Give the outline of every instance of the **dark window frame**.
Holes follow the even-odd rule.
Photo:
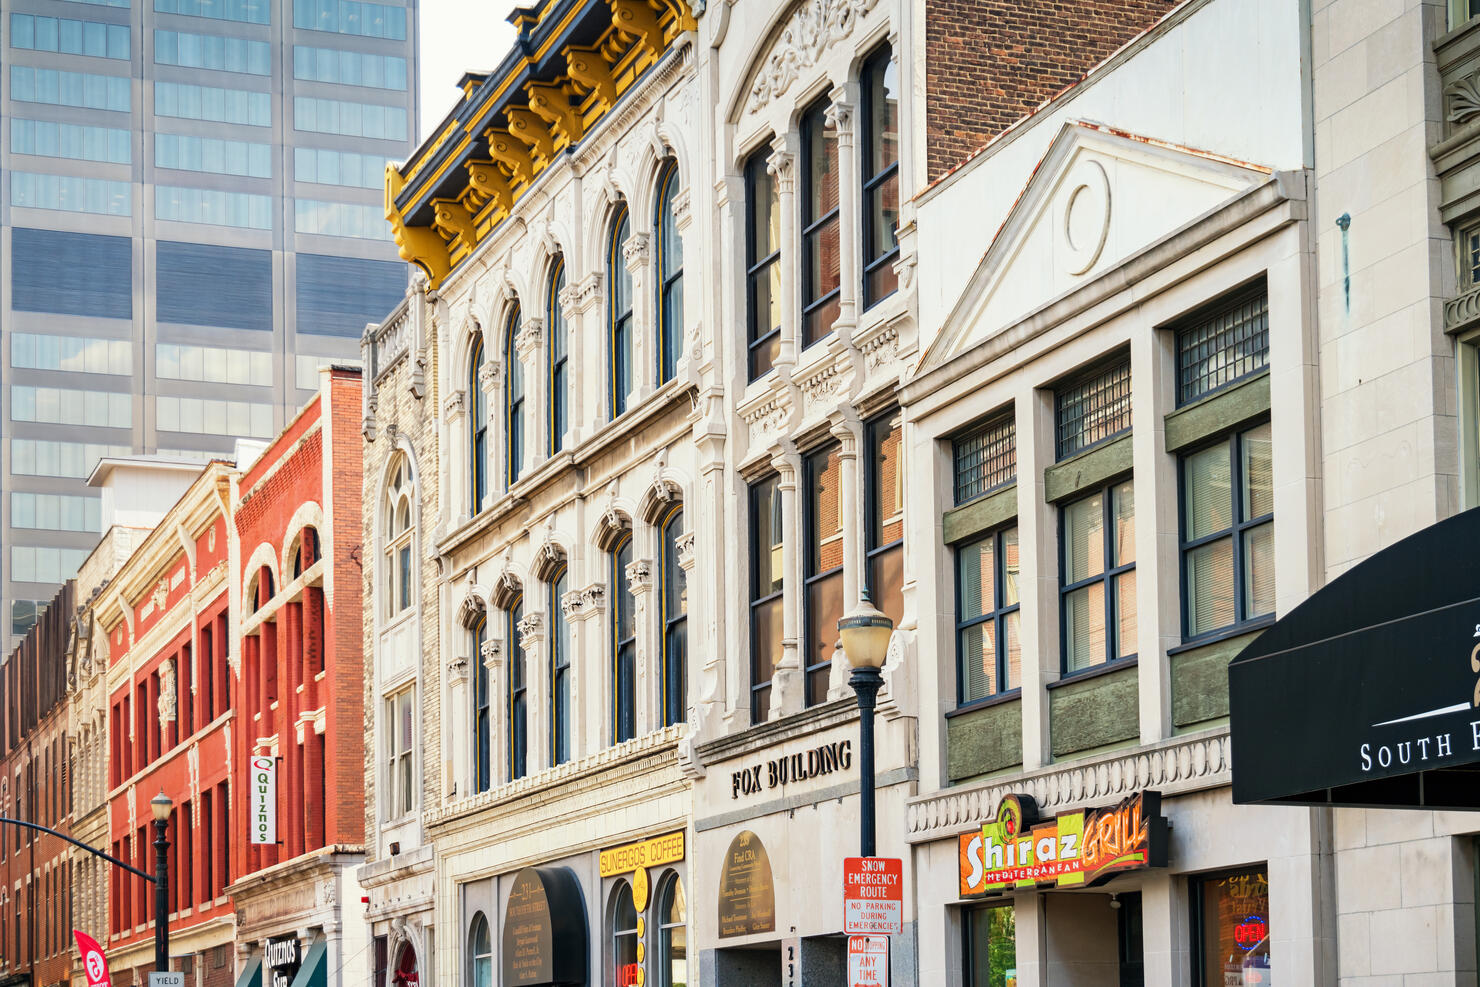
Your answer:
[[[813,102],[800,117],[801,147],[800,193],[797,202],[799,213],[801,326],[799,348],[803,350],[823,341],[834,332],[832,324],[820,328],[814,333],[809,331],[813,316],[841,299],[841,276],[837,286],[813,297],[817,289],[812,275],[813,261],[818,257],[822,241],[830,228],[839,231],[839,264],[841,264],[841,194],[831,209],[821,215],[813,216],[815,190],[812,182],[813,137],[816,132],[830,130],[825,117],[830,102],[824,97]],[[834,133],[833,168],[840,169],[836,132]],[[842,190],[841,174],[838,174],[838,193]]]
[[[765,506],[774,514],[781,497],[779,478],[775,473],[749,483],[747,491],[749,520],[748,541],[750,569],[749,589],[750,677],[750,702],[752,724],[758,724],[765,721],[769,703],[764,708],[759,703],[769,699],[772,682],[769,676],[762,682],[757,680],[758,644],[756,630],[756,615],[761,608],[775,601],[784,599],[786,589],[785,576],[783,571],[780,588],[763,594],[760,590],[758,561],[761,551],[759,540],[759,526],[756,522],[759,512],[760,491],[768,485],[773,486],[773,501]]]
[[[470,516],[477,516],[481,511],[483,501],[487,495],[487,435],[488,425],[487,400],[482,390],[479,378],[485,357],[482,337],[480,331],[475,338],[469,361],[468,384],[470,394],[469,453],[472,459],[469,468],[470,494]]]
[[[562,632],[568,635],[569,627],[561,602],[561,588],[567,580],[568,568],[562,565],[548,582],[550,598],[551,648],[551,765],[560,765],[570,760],[569,710],[569,688],[571,664],[569,642],[561,640]],[[562,681],[566,687],[562,702]]]
[[[505,321],[505,399],[504,404],[506,447],[506,487],[512,487],[518,480],[521,473],[524,448],[524,417],[525,393],[522,364],[517,351],[516,338],[521,319],[521,309],[517,301]]]
[[[684,514],[682,505],[677,505],[666,516],[659,526],[661,555],[659,569],[661,584],[659,588],[660,621],[663,635],[661,680],[663,721],[664,727],[686,722],[687,706],[687,610],[675,616],[670,610],[669,602],[670,590],[675,585],[686,586],[686,574],[677,560],[677,539],[681,536]]]
[[[1129,354],[1122,352],[1062,380],[1054,385],[1055,461],[1062,461],[1103,445],[1129,433],[1132,428],[1132,368]],[[1082,438],[1088,430],[1084,423],[1093,419],[1107,420],[1123,416],[1125,423],[1118,428],[1087,442]],[[1089,386],[1103,378],[1107,386],[1115,388],[1121,393],[1112,394],[1105,406],[1110,411],[1098,411],[1091,406]],[[1073,402],[1082,410],[1077,419],[1077,426],[1071,433],[1066,427],[1066,407]],[[1067,437],[1073,439],[1072,449],[1066,441]],[[1123,371],[1123,381],[1114,379]],[[1073,396],[1075,391],[1082,392],[1077,399]],[[1123,403],[1123,409],[1116,407]]]
[[[1006,678],[1007,654],[1003,647],[1003,629],[1010,614],[1021,612],[1021,591],[1018,603],[1004,604],[1005,560],[1003,535],[1020,527],[1015,518],[980,535],[966,539],[952,546],[955,618],[956,700],[959,709],[1021,692],[1021,682],[1006,689],[1000,687]],[[996,681],[999,686],[992,694],[967,699],[964,692],[965,674],[963,640],[966,631],[989,622],[993,624],[996,653]],[[979,616],[963,620],[963,601],[961,569],[963,551],[988,540],[993,541],[993,609]]]
[[[756,170],[765,171],[768,167],[768,151],[763,148],[752,153],[746,162],[744,173],[745,196],[747,345],[747,381],[754,381],[772,371],[773,366],[757,373],[757,352],[779,337],[783,328],[779,325],[762,330],[758,323],[759,316],[756,286],[769,276],[771,267],[781,262],[782,246],[778,241],[765,256],[757,256],[757,237],[755,221]],[[773,197],[779,197],[779,190],[774,181],[767,178],[767,185]]]
[[[1247,615],[1244,581],[1244,534],[1248,531],[1274,522],[1275,511],[1243,520],[1243,462],[1240,454],[1245,434],[1270,422],[1267,416],[1226,431],[1207,442],[1181,452],[1177,458],[1180,615],[1183,644],[1191,644],[1226,636],[1242,628],[1267,622],[1273,614]],[[1189,605],[1188,559],[1195,550],[1225,538],[1232,538],[1234,605],[1235,620],[1231,624],[1192,634]],[[1191,456],[1220,446],[1228,447],[1230,459],[1230,491],[1233,525],[1192,540],[1187,539],[1187,480],[1185,464]]]
[[[482,646],[487,638],[487,615],[481,611],[471,631],[473,643],[472,660],[474,664],[473,699],[474,727],[474,760],[473,787],[474,793],[486,792],[492,787],[491,712],[491,675],[482,654]]]
[[[905,527],[901,522],[900,537],[890,542],[877,544],[884,519],[880,516],[879,465],[878,459],[880,443],[874,441],[876,433],[886,438],[892,430],[889,426],[897,419],[901,434],[898,454],[902,464],[905,449],[902,433],[903,414],[898,407],[874,416],[864,423],[864,534],[865,576],[870,598],[876,607],[881,604],[881,595],[876,584],[876,564],[894,550],[904,551]]]
[[[951,438],[953,504],[960,506],[989,495],[1016,482],[1016,422],[1014,409],[1010,406],[975,423]],[[978,489],[973,489],[977,484],[966,484],[963,480],[968,471],[962,464],[968,453],[963,451],[963,445],[979,438],[988,439],[987,452],[981,459],[983,478]],[[1007,461],[1002,468],[993,469],[990,465],[1000,453]],[[1006,432],[999,438],[992,437],[992,433],[1002,429]]]
[[[626,265],[624,248],[631,235],[631,221],[630,212],[625,201],[620,203],[614,212],[609,226],[608,263],[608,361],[610,419],[614,420],[626,412],[632,385],[632,337],[634,317],[631,277]],[[620,310],[617,286],[621,279],[626,279],[626,307]]]
[[[637,625],[634,601],[628,603],[631,622],[630,635],[622,636],[622,610],[624,597],[631,601],[632,593],[626,569],[633,555],[632,532],[626,531],[610,551],[613,593],[611,608],[613,727],[612,731],[613,743],[622,743],[635,738],[637,734],[636,711],[636,649]]]
[[[998,901],[970,903],[961,909],[961,934],[962,956],[961,970],[963,984],[970,985],[976,982],[976,971],[973,966],[973,952],[972,948],[974,927],[979,920],[977,915],[984,915],[992,909],[1004,909],[1013,910],[1016,906],[1012,899]],[[1014,913],[1014,931],[1015,929],[1015,911]]]
[[[1221,392],[1245,380],[1267,371],[1269,366],[1269,299],[1266,283],[1261,280],[1255,286],[1238,289],[1203,307],[1197,312],[1180,320],[1173,327],[1175,385],[1177,408],[1184,407]],[[1186,349],[1192,335],[1212,329],[1215,340],[1221,331],[1212,325],[1252,304],[1260,304],[1261,308],[1254,315],[1262,319],[1262,327],[1255,330],[1246,338],[1263,343],[1245,354],[1244,360],[1256,358],[1261,362],[1206,389],[1188,388],[1190,384],[1202,379],[1200,375],[1188,377],[1189,371],[1196,371],[1197,361],[1189,361]],[[1209,349],[1206,355],[1219,352],[1237,352],[1238,337],[1232,334],[1228,345]],[[1228,364],[1235,364],[1239,359],[1236,355]]]
[[[677,376],[677,364],[683,353],[684,331],[682,312],[683,298],[683,259],[682,236],[678,233],[672,211],[674,196],[679,192],[677,163],[669,158],[660,172],[657,186],[656,213],[654,218],[656,313],[657,332],[658,382],[660,386]],[[670,305],[676,297],[676,310],[671,312]]]
[[[1189,955],[1191,974],[1189,982],[1197,987],[1208,987],[1200,978],[1206,962],[1206,942],[1207,920],[1203,903],[1205,886],[1214,881],[1245,875],[1262,874],[1268,887],[1269,881],[1269,871],[1267,862],[1249,866],[1237,867],[1192,875],[1188,882],[1189,929],[1191,937]]]
[[[898,285],[875,298],[870,295],[869,280],[872,273],[887,264],[896,262],[901,254],[896,232],[894,247],[873,258],[868,257],[874,240],[873,211],[870,207],[870,196],[899,173],[899,160],[897,155],[893,162],[872,175],[868,174],[868,166],[873,157],[871,150],[879,135],[872,133],[872,114],[870,75],[875,72],[886,72],[894,54],[886,42],[867,56],[860,71],[862,138],[860,145],[863,151],[861,159],[862,189],[862,242],[861,287],[862,309],[866,311],[884,299],[898,292]]]
[[[508,765],[510,782],[525,777],[528,773],[528,685],[527,662],[522,645],[522,635],[518,626],[522,616],[523,599],[521,595],[511,603],[506,612],[506,642],[508,653]]]
[[[813,587],[836,577],[842,580],[846,565],[841,557],[838,565],[824,571],[815,571],[819,561],[821,541],[815,528],[816,522],[817,499],[814,480],[825,469],[828,457],[833,454],[838,455],[839,511],[839,527],[837,535],[840,544],[845,537],[846,518],[842,514],[842,474],[841,443],[830,442],[806,452],[802,459],[803,520],[802,543],[803,549],[802,604],[801,608],[803,699],[804,707],[811,707],[826,701],[826,688],[819,697],[812,694],[811,679],[813,672],[828,669],[832,663],[831,653],[825,660],[809,663],[815,645],[828,643],[811,641],[810,612]]]
[[[1100,669],[1136,663],[1138,651],[1118,656],[1119,628],[1116,619],[1116,577],[1136,570],[1138,560],[1112,566],[1107,564],[1102,572],[1071,584],[1067,584],[1067,544],[1065,532],[1065,521],[1069,507],[1098,495],[1102,498],[1102,527],[1106,563],[1114,557],[1114,488],[1126,482],[1134,483],[1132,475],[1123,475],[1112,479],[1059,505],[1057,522],[1059,547],[1059,593],[1060,675],[1065,678]],[[1069,595],[1098,582],[1105,582],[1105,660],[1091,664],[1082,669],[1069,670],[1068,608],[1066,602]],[[1139,607],[1136,624],[1139,630]]]
[[[547,454],[553,455],[563,448],[564,434],[568,426],[568,373],[569,351],[568,329],[559,297],[565,285],[565,268],[563,255],[556,255],[548,281],[547,323],[549,336],[547,348],[548,371],[547,382],[549,397]]]

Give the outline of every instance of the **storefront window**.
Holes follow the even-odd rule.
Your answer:
[[[967,987],[1016,987],[1017,979],[1015,943],[1015,913],[1012,904],[973,907],[965,911],[963,924],[966,966],[964,980]]]
[[[1270,983],[1270,941],[1268,876],[1264,867],[1230,873],[1207,875],[1195,881],[1192,891],[1193,923],[1197,953],[1194,969],[1194,987],[1267,987]]]
[[[667,882],[659,899],[659,937],[657,979],[659,987],[687,987],[686,914],[686,900],[681,881],[675,873]]]
[[[642,987],[640,973],[638,919],[631,887],[625,880],[617,885],[612,918],[612,972],[611,987]]]

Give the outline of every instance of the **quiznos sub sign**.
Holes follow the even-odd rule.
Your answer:
[[[1166,865],[1167,824],[1160,812],[1160,793],[1148,791],[1137,794],[1112,807],[1070,812],[1040,823],[1037,807],[1031,796],[1011,794],[1004,797],[994,818],[979,831],[959,835],[959,890],[962,897],[982,896],[1019,888],[1048,884],[1064,887],[1093,885],[1123,871]]]
[[[249,801],[249,822],[250,828],[249,841],[250,845],[268,845],[276,843],[276,801],[275,797],[276,761],[272,756],[253,756],[250,760]]]

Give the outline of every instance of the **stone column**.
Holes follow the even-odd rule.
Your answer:
[[[834,329],[839,342],[850,342],[853,330],[857,325],[861,287],[859,257],[863,242],[860,173],[857,153],[855,149],[854,106],[849,99],[848,86],[835,88],[830,95],[831,102],[825,113],[826,123],[835,130],[838,146],[839,189],[840,273],[839,313]]]
[[[575,445],[602,427],[608,421],[610,404],[606,377],[607,335],[605,324],[605,280],[602,271],[595,271],[573,286],[574,311],[566,310],[570,334],[569,369],[571,437],[571,445]]]
[[[535,469],[546,457],[548,446],[547,400],[548,380],[544,359],[545,347],[544,331],[545,319],[538,315],[529,315],[524,318],[514,341],[515,353],[523,368],[524,390],[523,455],[519,471],[521,477]]]
[[[1060,662],[1058,564],[1024,567],[1018,588],[1021,605],[1022,753],[1024,770],[1032,770],[1048,763],[1050,715],[1046,685],[1059,677]],[[1054,414],[1052,394],[1025,384],[1014,393],[1019,549],[1021,559],[1058,560],[1057,508],[1044,502],[1043,468],[1052,463]],[[952,638],[943,636],[943,644]]]
[[[803,587],[801,553],[797,550],[801,533],[798,499],[798,476],[800,472],[800,456],[788,440],[783,452],[773,457],[772,465],[779,474],[778,491],[782,499],[783,542],[782,546],[784,591],[782,598],[783,626],[782,654],[773,673],[768,719],[773,720],[802,708],[803,698],[803,672],[799,645],[800,631],[800,604]]]
[[[443,718],[448,728],[448,737],[469,736],[469,712],[471,704],[469,681],[472,671],[472,663],[483,659],[478,655],[466,656],[459,654],[447,663],[448,700],[450,708],[443,711]],[[465,798],[473,792],[474,785],[469,753],[471,745],[454,745],[445,754],[452,763],[453,784],[458,798]],[[453,623],[453,636],[466,637],[467,631],[458,624]]]
[[[862,440],[862,422],[848,409],[836,414],[829,432],[840,441],[840,490],[839,513],[841,521],[843,544],[843,612],[847,613],[861,598],[862,588],[866,580],[866,536],[864,529],[870,520],[865,516],[864,471],[859,462],[859,452]],[[853,693],[847,682],[851,670],[836,635],[827,695],[828,700],[850,697]]]
[[[1178,561],[1180,548],[1177,459],[1164,454],[1163,416],[1173,409],[1171,332],[1134,333],[1131,343],[1132,381],[1150,382],[1150,387],[1143,386],[1132,406],[1133,435],[1142,440],[1133,442],[1133,478],[1135,525],[1137,635],[1140,735],[1142,744],[1151,744],[1171,735],[1171,685],[1166,650],[1181,643],[1181,606],[1164,606],[1162,601],[1180,600],[1180,564],[1162,565],[1162,560]]]
[[[691,301],[686,298],[683,310],[681,339],[682,351],[676,363],[677,377],[691,376],[686,367],[697,367],[701,362],[701,344],[700,328],[702,317],[702,310],[697,297]],[[675,231],[681,243],[688,242],[690,232],[693,228],[693,219],[690,207],[691,196],[688,187],[683,187],[674,194],[672,205]],[[690,272],[686,269],[683,274],[688,278]],[[691,283],[699,282],[696,277]]]
[[[550,654],[547,646],[548,638],[545,616],[543,610],[527,608],[525,614],[518,623],[520,645],[524,654],[526,691],[526,766],[528,774],[533,774],[550,765]],[[526,603],[534,603],[526,594]],[[534,584],[543,589],[545,584]]]
[[[630,233],[623,250],[623,259],[631,276],[633,295],[633,312],[631,334],[631,378],[627,404],[629,408],[653,391],[656,385],[657,342],[655,332],[657,323],[651,277],[651,236],[648,232],[636,231]],[[629,213],[629,221],[635,226],[635,216]]]
[[[486,460],[483,465],[485,472],[484,496],[481,504],[470,504],[468,514],[470,518],[492,503],[498,472],[495,465],[502,460],[497,454],[500,444],[497,440],[500,431],[496,426],[497,410],[500,406],[503,381],[503,365],[496,355],[489,354],[485,344],[485,359],[479,371],[478,382],[482,389],[486,408],[489,416],[488,441],[485,446]],[[468,467],[464,472],[464,489],[469,491],[473,488],[467,478],[471,476],[472,460],[468,460]],[[465,446],[471,456],[471,430],[465,430],[463,434]]]
[[[657,666],[661,659],[661,632],[657,629],[660,607],[654,593],[653,563],[646,559],[637,559],[626,566],[625,572],[634,601],[634,628],[636,636],[634,666],[634,736],[641,736],[658,728],[661,720],[658,697],[660,688]]]
[[[507,760],[495,756],[502,749],[498,741],[506,714],[501,717],[500,713],[503,708],[497,697],[504,695],[504,683],[503,640],[492,638],[490,625],[490,634],[484,641],[477,659],[483,661],[488,673],[490,696],[490,726],[489,749],[484,753],[490,760],[490,786],[495,786],[508,780]],[[474,760],[470,758],[468,774],[468,792],[472,792],[476,786]],[[478,742],[474,728],[467,731],[471,736],[466,746],[467,750],[475,750]]]
[[[581,355],[579,345],[581,312],[577,305],[578,291],[573,284],[568,283],[561,289],[557,302],[560,307],[567,336],[566,340],[567,364],[565,388],[566,430],[560,441],[561,450],[567,450],[574,446],[582,432],[579,424],[582,420],[583,395],[575,383],[579,378],[578,373]],[[549,436],[546,432],[544,440],[548,448]],[[548,381],[548,373],[543,373],[542,380]]]
[[[781,233],[781,255],[779,261],[784,272],[793,272],[798,264],[800,241],[795,190],[795,155],[788,148],[788,138],[784,135],[776,138],[773,144],[773,151],[767,162],[767,169],[776,182],[779,201]],[[775,364],[781,377],[789,377],[799,348],[800,316],[798,296],[798,278],[789,273],[784,273],[781,279],[782,289],[782,314],[779,351]]]
[[[602,698],[608,694],[605,684],[609,676],[605,666],[605,637],[602,632],[601,618],[606,609],[605,584],[595,583],[585,588],[567,592],[561,602],[570,630],[571,664],[570,726],[571,760],[589,755],[604,746],[609,734],[606,714],[601,706]],[[585,686],[588,681],[594,685],[589,691]],[[595,619],[594,629],[589,623]]]

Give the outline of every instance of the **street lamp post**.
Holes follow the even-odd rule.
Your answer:
[[[156,833],[154,844],[156,851],[155,876],[155,968],[159,973],[169,970],[169,933],[168,900],[169,881],[168,866],[168,821],[174,803],[162,791],[150,802]]]
[[[893,626],[892,620],[873,606],[865,587],[859,606],[839,620],[838,628],[844,653],[852,669],[849,684],[855,691],[860,711],[860,742],[859,759],[861,780],[860,805],[860,857],[875,857],[875,813],[874,712],[877,694],[883,683],[881,669],[885,661]]]

